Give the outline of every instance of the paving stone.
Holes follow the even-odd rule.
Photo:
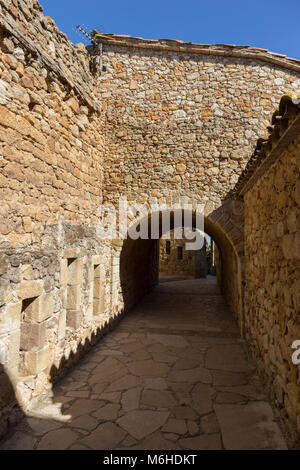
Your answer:
[[[96,410],[102,406],[102,402],[97,400],[83,399],[76,399],[75,401],[68,410],[68,415],[70,415],[74,418],[80,416],[91,413],[91,412]]]
[[[247,373],[233,372],[226,371],[220,370],[211,370],[211,372],[213,379],[213,384],[217,386],[229,386],[244,385],[248,383],[249,381],[249,377]]]
[[[215,405],[214,407],[222,434],[224,446],[226,450],[261,450],[266,449],[283,450],[287,448],[284,440],[278,426],[275,422],[272,410],[270,406],[267,402],[250,402],[245,405],[232,405],[228,404],[220,405]]]
[[[196,410],[198,414],[206,414],[212,410],[214,389],[208,385],[204,384],[197,384],[194,388],[191,394],[192,400],[191,406]]]
[[[70,392],[67,392],[67,397],[82,398],[88,398],[90,394],[90,392],[88,391],[74,391]]]
[[[148,450],[179,450],[180,448],[176,443],[169,440],[165,439],[163,434],[158,432],[151,436],[145,439],[142,443],[135,446],[131,447],[131,449]]]
[[[187,433],[187,426],[185,420],[172,419],[172,418],[167,421],[167,423],[163,426],[162,431],[164,432],[173,433],[183,435]]]
[[[137,444],[138,441],[130,436],[127,436],[122,443],[122,446],[125,447],[130,447],[136,444]]]
[[[98,421],[94,418],[88,415],[83,415],[70,422],[70,426],[74,428],[78,428],[90,431],[96,428],[98,424]]]
[[[132,360],[134,361],[139,360],[144,360],[151,359],[151,356],[149,352],[148,352],[144,349],[140,349],[130,354],[131,361]]]
[[[172,381],[183,382],[192,382],[194,383],[199,382],[206,383],[210,383],[212,382],[212,378],[210,373],[208,369],[198,367],[198,368],[187,370],[173,371],[169,374],[168,378]]]
[[[26,420],[28,424],[28,425],[35,435],[41,436],[42,435],[52,430],[57,429],[63,426],[65,424],[63,423],[58,421],[33,418],[28,417]]]
[[[199,426],[198,426],[197,422],[189,420],[187,422],[188,434],[193,435],[197,434],[199,430]]]
[[[176,407],[172,409],[172,414],[178,419],[189,419],[193,420],[198,418],[198,414],[191,408],[187,406],[179,406],[181,407]]]
[[[163,378],[145,378],[143,381],[143,385],[145,389],[160,390],[164,390],[168,388],[168,386],[166,380]]]
[[[248,385],[237,386],[231,387],[217,387],[217,390],[226,393],[235,393],[254,400],[264,400],[266,396],[266,395],[262,387],[263,386],[259,386],[250,384]]]
[[[198,366],[199,364],[199,358],[198,360],[193,358],[187,357],[180,359],[174,364],[172,369],[173,371],[177,370],[181,370],[192,369]]]
[[[224,392],[220,392],[219,394],[218,392],[215,401],[217,403],[246,403],[244,402],[248,400],[244,396],[234,393]]]
[[[142,439],[152,433],[159,428],[164,425],[169,415],[169,412],[146,411],[140,410],[135,410],[127,413],[122,417],[117,420],[118,424],[130,434],[133,438],[138,439]]]
[[[189,344],[187,340],[181,336],[169,334],[170,335],[156,334],[151,334],[151,338],[165,346],[171,346],[181,348],[185,348],[189,346]],[[161,351],[153,351],[153,349],[151,350],[154,352],[163,352]],[[149,347],[148,350],[150,350]]]
[[[177,434],[169,433],[164,432],[163,435],[165,439],[173,441],[177,441],[178,440],[178,436]]]
[[[141,387],[136,387],[124,392],[123,391],[121,403],[123,412],[126,412],[137,409],[139,407],[140,397],[142,389]]]
[[[92,391],[93,393],[100,394],[105,391],[108,386],[109,386],[109,382],[103,382],[99,383],[96,383],[92,385]]]
[[[158,390],[144,390],[141,397],[141,401],[144,405],[156,408],[168,408],[176,405],[176,401],[171,393],[167,391]]]
[[[125,431],[124,431],[119,427],[115,424],[110,422],[99,425],[88,437],[81,439],[80,443],[87,446],[91,449],[96,450],[111,450],[118,446],[119,443],[123,440],[126,435]]]
[[[118,417],[120,408],[120,404],[108,404],[97,410],[98,411],[93,412],[93,416],[97,418],[97,419],[111,421],[109,420],[114,420]]]
[[[183,449],[200,450],[221,450],[222,448],[220,434],[209,434],[205,435],[202,435],[190,438],[180,439],[179,443]]]
[[[163,376],[168,373],[169,369],[169,368],[166,364],[162,363],[158,363],[154,361],[150,360],[145,360],[147,361],[141,361],[132,363],[128,365],[128,368],[132,374],[137,376],[152,377]]]
[[[133,342],[125,344],[122,347],[122,352],[126,353],[130,353],[135,352],[142,349],[142,343],[138,342]]]
[[[71,430],[66,428],[57,430],[51,431],[44,435],[40,441],[37,447],[38,450],[64,450],[68,448],[71,444],[75,443],[78,439],[79,435]]]
[[[102,400],[111,402],[115,403],[119,403],[121,399],[121,392],[104,392],[99,395],[99,396]]]
[[[201,433],[211,434],[212,433],[219,433],[220,429],[218,421],[216,416],[215,413],[211,413],[207,415],[200,418],[200,429]]]
[[[152,353],[152,357],[155,362],[163,362],[172,364],[177,361],[177,356],[165,353]]]
[[[68,449],[71,450],[75,450],[79,451],[84,450],[89,450],[88,448],[79,443],[77,443],[73,445]]]
[[[131,388],[133,388],[140,384],[140,379],[137,377],[128,374],[114,382],[106,388],[106,392],[127,390]]]
[[[245,352],[243,347],[237,344],[233,344],[229,345],[223,344],[225,345],[216,345],[208,350],[206,357],[206,362],[205,364],[208,369],[213,369],[230,371],[237,372],[245,372],[249,371],[249,363],[247,360]]]

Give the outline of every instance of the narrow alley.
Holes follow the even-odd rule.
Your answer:
[[[286,449],[286,444],[257,376],[245,343],[240,337],[236,323],[225,304],[214,279],[174,279],[164,280],[126,317],[114,331],[106,336],[71,372],[55,385],[51,393],[31,411],[31,416],[26,417],[2,445],[1,449],[82,449],[145,449],[149,450],[166,449]]]

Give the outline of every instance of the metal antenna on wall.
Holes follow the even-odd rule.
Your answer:
[[[82,26],[78,25],[77,27],[76,25],[76,29],[82,33],[94,46],[98,48],[99,52],[99,64],[98,62],[99,67],[98,70],[99,76],[101,76],[102,66],[102,60],[103,48],[102,43],[96,43],[90,33],[87,32]]]

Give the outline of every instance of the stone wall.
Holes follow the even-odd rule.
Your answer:
[[[283,104],[286,99],[282,99],[279,113],[274,114],[273,123],[275,127],[265,145],[264,155],[259,150],[251,165],[256,167],[252,177],[253,183],[247,188],[249,175],[242,179],[239,191],[244,189],[245,211],[245,327],[246,337],[251,346],[254,357],[265,382],[266,387],[288,431],[291,445],[299,445],[300,427],[300,368],[292,362],[293,342],[300,339],[300,211],[300,107],[293,105],[285,110]]]
[[[99,106],[98,76],[90,72],[90,59],[83,45],[74,46],[49,18],[44,18],[39,2],[0,0],[0,70],[1,74],[0,89],[0,310],[0,435],[18,418],[21,408],[26,409],[30,403],[48,388],[55,378],[68,369],[108,326],[118,308],[111,300],[112,281],[118,272],[113,264],[114,249],[97,238],[95,230],[97,206],[102,203],[103,128],[104,124]]]
[[[106,140],[104,169],[106,176],[103,192],[105,200],[115,202],[121,193],[134,201],[147,202],[151,196],[160,200],[178,195],[204,202],[209,201],[218,207],[234,186],[250,155],[257,138],[265,134],[272,113],[283,93],[294,91],[300,87],[300,67],[296,70],[289,69],[284,60],[278,66],[267,61],[268,54],[247,56],[245,52],[238,57],[225,46],[211,55],[213,47],[200,50],[179,42],[171,41],[173,47],[166,47],[167,41],[150,41],[119,36],[99,35],[94,38],[103,43],[103,63],[107,71],[102,73],[101,92],[106,118]]]
[[[160,239],[160,246],[159,269],[161,274],[176,275],[187,276],[191,276],[195,277],[196,272],[195,271],[196,268],[195,263],[195,251],[187,251],[185,248],[186,240],[174,239],[174,232],[171,232],[170,236],[170,240],[166,239]],[[169,251],[168,253],[167,246],[169,244]],[[182,251],[179,255],[178,249]]]

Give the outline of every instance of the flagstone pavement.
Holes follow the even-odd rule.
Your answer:
[[[61,449],[78,450],[99,449],[190,450],[219,449],[287,449],[286,444],[257,375],[245,342],[240,337],[236,323],[219,292],[214,280],[185,280],[167,279],[157,287],[129,314],[122,320],[118,327],[99,342],[78,364],[72,371],[53,387],[52,391],[39,402],[1,445],[0,449]]]

